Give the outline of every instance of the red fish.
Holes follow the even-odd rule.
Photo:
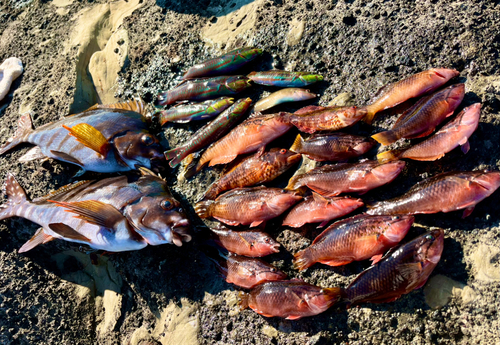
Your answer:
[[[372,215],[381,214],[391,215],[398,214],[428,214],[440,212],[447,212],[464,209],[463,217],[470,215],[476,204],[492,194],[500,185],[500,172],[473,171],[471,172],[446,172],[427,179],[416,184],[405,194],[390,200],[375,203],[367,213]]]
[[[470,148],[468,139],[478,126],[480,115],[481,103],[476,103],[466,108],[451,121],[428,139],[419,143],[414,146],[402,151],[396,150],[387,151],[377,155],[377,159],[381,162],[404,158],[422,161],[433,161],[442,158],[444,155],[460,145],[464,153],[468,152]]]
[[[252,289],[250,293],[240,293],[240,306],[244,309],[249,307],[259,314],[268,317],[272,317],[276,316],[292,320],[299,319],[303,317],[316,315],[325,311],[334,304],[341,298],[342,292],[341,288],[323,288],[309,284],[299,280],[284,281],[269,282],[258,285]]]
[[[262,186],[259,187],[234,189],[219,196],[215,201],[211,200],[203,201],[196,204],[195,210],[200,218],[207,218],[212,217],[228,225],[249,225],[253,227],[257,226],[263,222],[276,217],[281,214],[302,198],[302,197],[295,192],[288,191],[277,188],[266,188]]]
[[[464,96],[465,90],[464,84],[456,84],[421,99],[416,104],[401,115],[391,130],[385,131],[374,135],[371,137],[383,145],[388,145],[402,138],[417,138],[424,137],[432,133],[436,127],[447,117],[452,115],[455,110],[461,102]]]
[[[217,269],[224,277],[227,282],[248,289],[250,289],[259,284],[271,281],[280,281],[286,279],[287,275],[268,263],[260,259],[252,258],[229,253],[228,255],[225,255],[218,259],[212,259],[216,265]]]
[[[280,245],[266,233],[259,231],[233,231],[233,230],[222,227],[218,229],[211,229],[213,236],[212,236],[217,243],[229,251],[241,255],[252,257],[260,257],[265,256],[279,252]]]
[[[350,305],[354,305],[364,303],[380,303],[391,302],[410,292],[423,286],[434,269],[440,260],[443,248],[444,232],[441,228],[426,233],[405,244],[393,249],[379,262],[358,275],[345,291],[347,301]]]
[[[322,195],[328,197],[332,197],[342,193],[356,192],[361,194],[394,180],[404,168],[406,162],[400,161],[390,162],[385,164],[381,164],[376,161],[365,160],[357,163],[342,163],[334,165],[327,165],[316,168],[304,174],[295,176],[291,178],[286,189],[291,190],[295,190],[303,186],[305,186]]]
[[[205,151],[197,165],[196,171],[200,171],[203,166],[207,163],[211,166],[219,164],[225,164],[234,160],[238,155],[257,151],[265,146],[272,141],[288,131],[292,126],[284,121],[283,118],[275,114],[259,114],[249,118],[235,128],[227,135],[213,144]]]
[[[458,71],[452,69],[438,68],[434,68],[410,76],[397,82],[386,85],[377,92],[371,104],[365,107],[367,113],[364,121],[369,124],[373,121],[375,114],[382,110],[393,107],[411,98],[420,96],[437,89],[443,85],[452,78],[460,74]]]
[[[397,244],[404,238],[414,221],[414,216],[371,216],[364,214],[338,221],[333,224],[324,231],[313,241],[312,245],[294,255],[294,267],[300,270],[304,270],[317,262],[332,266],[338,266],[345,265],[353,261],[361,261],[370,258],[374,263],[379,261],[383,253]]]
[[[347,214],[364,205],[363,201],[360,199],[355,199],[347,197],[340,197],[328,199],[318,194],[313,192],[312,196],[307,197],[304,201],[295,206],[288,214],[283,221],[283,225],[297,228],[302,226],[307,223],[314,223],[321,222],[320,226],[326,225],[330,220],[342,217]]]

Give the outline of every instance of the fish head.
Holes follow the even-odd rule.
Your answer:
[[[407,233],[414,221],[414,217],[410,215],[396,215],[394,216],[381,216],[387,218],[385,231],[383,233],[384,237],[388,240],[389,243],[394,244],[398,243],[405,237]]]
[[[274,155],[271,156],[270,163],[274,163],[271,161],[276,160],[279,166],[287,166],[285,167],[291,166],[297,163],[298,163],[302,156],[301,154],[285,149],[274,148],[269,151]]]
[[[440,68],[434,68],[430,70],[430,71],[434,77],[441,79],[443,79],[446,81],[450,80],[450,79],[459,75],[458,71],[454,69]]]
[[[247,88],[251,86],[250,79],[246,77],[242,76],[232,76],[228,78],[227,79],[225,83],[225,84],[228,89],[236,93],[236,92],[240,92]]]
[[[459,84],[450,85],[450,86],[444,90],[445,99],[448,104],[454,109],[461,103],[464,97],[465,93],[465,84],[461,83]]]
[[[391,181],[397,177],[401,173],[404,168],[406,163],[403,161],[397,160],[399,161],[394,161],[379,165],[372,169],[371,173],[380,180]]]
[[[170,193],[166,184],[162,179],[152,176],[147,176],[142,178],[136,183],[135,187],[143,192],[142,196],[125,207],[124,214],[133,225],[135,230],[151,245],[158,245],[168,243],[173,243],[178,246],[182,246],[182,242],[188,242],[192,239],[189,233],[189,222],[179,202]]]
[[[280,244],[268,235],[263,233],[261,234],[260,234],[255,238],[251,244],[258,254],[259,253],[268,253],[270,252],[277,253],[279,252]]]
[[[414,257],[416,262],[420,262],[424,264],[431,264],[435,266],[439,261],[443,250],[444,236],[444,231],[441,229],[436,229],[428,232],[420,236],[417,240]]]
[[[335,111],[335,115],[339,117],[338,118],[345,126],[349,126],[352,125],[360,120],[364,117],[366,116],[366,112],[365,108],[359,108],[355,106],[352,106],[348,107],[342,107]]]
[[[151,168],[151,161],[158,161],[164,159],[163,150],[157,138],[153,135],[144,131],[136,132],[129,131],[123,135],[115,138],[113,141],[117,152],[120,157],[126,164],[134,169],[141,166]]]
[[[267,267],[267,264],[266,267],[262,267],[258,269],[255,273],[255,280],[260,282],[269,281],[278,281],[283,280],[287,278],[287,275],[283,272],[274,267]]]
[[[320,313],[330,307],[341,299],[341,288],[324,288],[318,291],[316,287],[310,292],[304,295],[306,301],[310,310],[314,312],[315,314]]]
[[[463,125],[468,126],[477,127],[479,120],[480,117],[481,103],[476,103],[466,108],[465,108],[461,114],[460,120],[460,124]]]
[[[479,184],[482,187],[488,191],[487,195],[492,194],[500,185],[500,171],[479,171],[478,174],[472,177],[472,181]],[[481,201],[484,197],[484,195],[480,195]]]
[[[246,60],[251,60],[260,55],[262,55],[263,51],[261,48],[249,48],[251,49],[244,50],[238,53],[240,54],[237,54]]]
[[[297,202],[303,198],[297,191],[281,190],[280,193],[274,195],[271,199],[267,201],[267,206],[275,212],[280,214],[289,208]]]
[[[370,137],[368,138],[366,138],[362,141],[353,147],[353,149],[358,155],[362,155],[369,151],[377,142],[373,139]]]
[[[317,74],[304,74],[299,77],[308,84],[311,84],[319,81],[323,81],[324,79],[325,78],[321,75]]]
[[[206,112],[209,114],[220,113],[233,104],[234,104],[234,98],[225,97],[221,97],[217,99],[212,101],[208,101],[210,105]]]

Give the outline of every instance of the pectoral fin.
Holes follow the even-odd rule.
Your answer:
[[[81,167],[83,167],[84,166],[82,162],[81,162],[77,159],[63,152],[51,150],[50,152],[51,152],[55,159],[56,159],[72,163]]]
[[[65,224],[61,223],[52,223],[48,225],[50,229],[66,239],[71,239],[85,242],[90,243],[91,241],[90,239],[83,235],[79,233],[71,227]]]
[[[69,131],[71,136],[75,137],[77,141],[81,143],[87,147],[104,156],[106,155],[110,148],[109,143],[102,133],[94,127],[88,124],[84,123],[80,123],[72,127],[71,128],[65,125],[61,126]]]
[[[52,202],[59,206],[68,209],[65,211],[77,214],[75,217],[83,220],[89,223],[111,229],[115,228],[116,224],[124,220],[124,217],[118,209],[111,205],[95,200],[89,200],[74,202],[66,202],[50,200],[46,201]]]
[[[18,252],[21,253],[26,252],[32,249],[40,244],[43,244],[48,242],[54,239],[54,237],[45,233],[44,234],[43,227],[37,230],[33,237],[29,240],[20,248]]]
[[[470,149],[470,144],[468,140],[466,138],[464,143],[460,143],[462,152],[465,154],[467,154]]]

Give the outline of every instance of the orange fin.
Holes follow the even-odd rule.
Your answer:
[[[372,261],[372,265],[373,265],[377,263],[382,259],[383,255],[384,254],[377,254],[379,255],[374,255],[370,260]]]
[[[18,251],[20,253],[26,252],[32,249],[40,244],[43,244],[48,242],[54,239],[54,237],[50,235],[44,233],[43,228],[43,227],[37,230],[33,237],[24,244],[23,245]]]
[[[256,227],[260,225],[260,224],[264,222],[261,220],[259,221],[255,221],[250,224],[250,227]]]
[[[48,225],[50,229],[66,239],[71,239],[85,242],[90,243],[91,241],[90,239],[83,235],[79,233],[71,227],[65,224],[61,223],[52,223]]]
[[[89,200],[73,202],[66,202],[50,200],[46,201],[52,202],[59,206],[68,209],[65,211],[77,214],[75,217],[83,220],[89,223],[112,229],[118,222],[125,220],[125,218],[118,209],[111,205],[95,200]]]
[[[296,138],[289,150],[298,153],[300,153],[300,151],[303,145],[304,141],[300,133],[299,133]]]
[[[321,263],[330,266],[337,267],[335,266],[340,266],[348,264],[352,262],[352,260],[348,261],[336,260],[327,260],[323,261],[318,261]]]
[[[97,104],[93,106],[87,110],[102,109],[116,109],[133,111],[138,113],[142,115],[145,115],[145,105],[142,99],[140,98],[136,98],[125,102],[116,103],[112,104]]]
[[[105,157],[110,147],[108,141],[99,130],[88,124],[84,123],[80,123],[72,127],[71,128],[65,125],[61,126],[69,131],[71,136],[75,137],[77,141],[81,143],[87,147],[99,153]]]
[[[85,180],[77,182],[67,185],[66,185],[54,191],[50,192],[44,196],[36,198],[31,201],[35,202],[38,202],[45,201],[49,199],[53,199],[57,196],[64,194],[84,184],[86,184],[90,182],[92,182],[88,180]]]
[[[238,232],[238,235],[241,239],[248,247],[250,250],[252,246],[241,234],[239,234]]]
[[[286,318],[286,319],[291,320],[296,320],[301,318],[303,316],[297,315],[291,315],[287,317]]]
[[[237,154],[230,154],[228,155],[216,157],[211,160],[209,164],[210,167],[219,164],[226,164],[234,160],[237,156]]]
[[[395,150],[389,150],[391,151],[386,151],[379,154],[376,157],[379,163],[385,163],[393,161],[398,159],[399,157],[399,153]]]
[[[322,204],[326,207],[326,206],[331,201],[321,195],[315,192],[312,192],[312,196],[315,202]]]
[[[463,213],[462,218],[463,219],[469,216],[473,211],[475,207],[476,206],[471,206],[466,208],[465,208]]]
[[[395,142],[399,139],[397,135],[391,130],[387,130],[389,131],[382,132],[371,136],[372,138],[381,144],[385,146]]]

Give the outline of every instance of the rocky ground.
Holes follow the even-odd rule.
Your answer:
[[[22,60],[25,70],[0,105],[0,143],[5,142],[14,132],[19,114],[32,110],[35,127],[87,108],[96,102],[111,103],[138,95],[151,104],[158,90],[172,88],[183,71],[195,63],[241,45],[262,47],[266,54],[246,71],[275,68],[314,71],[323,74],[326,80],[310,88],[321,95],[318,104],[365,104],[381,85],[432,67],[452,67],[460,71],[459,81],[466,84],[465,106],[480,101],[483,107],[480,126],[470,139],[471,151],[465,156],[457,149],[435,163],[408,162],[406,170],[391,185],[366,194],[366,201],[385,199],[400,194],[421,179],[447,170],[499,169],[500,47],[499,5],[489,1],[399,1],[365,0],[343,1],[237,0],[151,1],[147,0],[97,1],[55,0],[51,1],[5,0],[0,5],[0,62],[14,55]],[[192,204],[216,177],[220,170],[207,170],[192,180],[177,182],[177,170],[165,171],[174,193],[184,203],[193,220],[194,241],[179,248],[168,245],[147,248],[140,251],[99,256],[97,265],[66,242],[54,241],[19,255],[16,250],[33,235],[38,225],[16,218],[0,222],[0,344],[277,344],[500,344],[500,221],[499,191],[478,205],[470,217],[461,220],[461,212],[416,217],[420,227],[441,226],[447,234],[442,259],[426,286],[392,303],[347,309],[338,307],[312,318],[293,321],[263,317],[249,310],[241,311],[236,307],[238,291],[223,281],[198,247],[204,236],[203,223],[194,215]],[[266,228],[284,247],[269,260],[290,275],[324,287],[345,286],[369,264],[365,262],[332,269],[318,264],[301,275],[290,267],[292,254],[310,243],[317,231],[311,228],[298,231],[280,228],[277,221]],[[14,173],[32,198],[74,181],[75,167],[53,161],[20,163],[16,160],[28,150],[28,144],[0,157],[0,181],[8,171]],[[199,125],[171,125],[156,129],[167,149],[185,140]],[[359,124],[351,131],[368,135],[389,127],[395,120],[394,111],[379,116],[373,126]],[[256,87],[244,95],[256,99],[272,89]],[[276,142],[274,146],[289,147],[294,133]],[[413,228],[410,237],[422,232],[421,228]],[[99,175],[87,173],[83,178],[95,178]],[[287,183],[283,178],[274,185],[282,186]]]

